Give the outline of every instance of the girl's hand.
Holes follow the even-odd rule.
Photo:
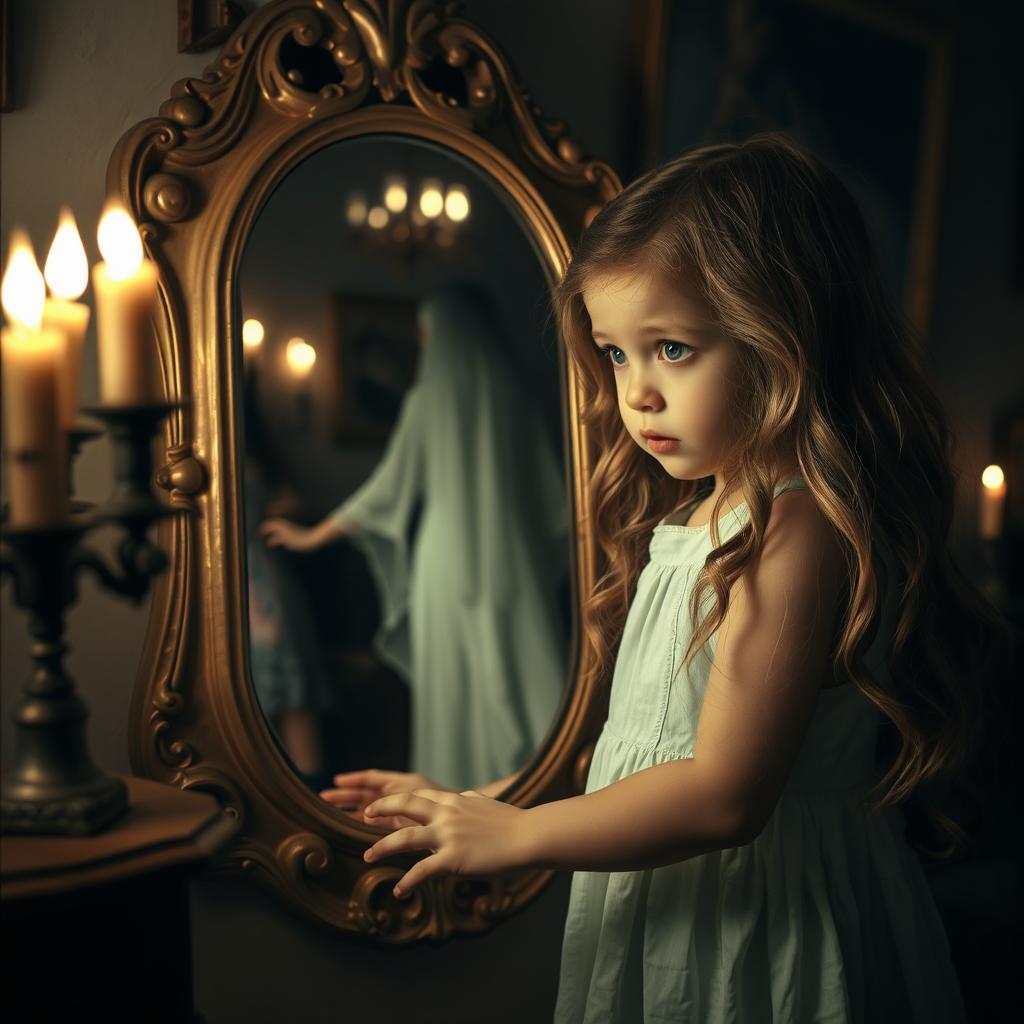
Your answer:
[[[318,544],[312,528],[305,527],[285,519],[277,517],[272,517],[263,521],[259,526],[258,531],[265,539],[267,547],[274,547],[281,546],[294,551],[307,551],[312,549]]]
[[[332,778],[336,788],[319,791],[320,797],[361,822],[365,822],[364,811],[368,804],[386,795],[424,789],[455,793],[455,791],[436,783],[421,773],[368,769],[337,774]],[[396,816],[379,816],[371,823],[386,828],[396,828],[417,824],[410,818]]]
[[[420,860],[405,873],[393,890],[396,897],[403,898],[429,877],[448,875],[490,875],[525,866],[528,862],[524,809],[491,798],[472,789],[460,793],[431,789],[419,789],[412,792],[381,797],[366,808],[365,819],[373,824],[383,815],[401,816],[416,823],[384,836],[364,852],[364,861],[371,863],[395,854],[418,850],[430,850],[433,855]]]

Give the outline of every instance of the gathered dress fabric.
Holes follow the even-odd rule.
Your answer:
[[[657,868],[631,871],[578,871],[573,874],[563,941],[555,1024],[759,1024],[763,1022],[850,1024],[937,1024],[967,1020],[944,928],[919,860],[905,838],[905,819],[898,807],[872,813],[860,802],[881,774],[875,761],[880,711],[851,684],[822,688],[812,721],[783,792],[767,825],[753,841]],[[679,665],[695,626],[688,611],[692,586],[712,547],[709,526],[674,526],[663,521],[656,528],[626,621],[613,675],[608,717],[595,747],[585,790],[591,792],[652,765],[693,755],[697,725],[712,661],[698,653],[689,666]],[[894,623],[895,576],[891,557],[882,545],[888,580],[879,629],[865,662],[877,680],[890,679],[884,651]],[[743,503],[718,518],[722,543],[742,528],[749,514]],[[798,475],[778,483],[774,494],[806,485]],[[705,594],[703,615],[714,598]],[[712,659],[718,632],[709,641]]]

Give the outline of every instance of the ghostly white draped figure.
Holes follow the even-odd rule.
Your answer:
[[[565,680],[567,645],[562,587],[568,576],[568,526],[565,476],[532,393],[506,348],[511,344],[488,297],[473,285],[446,285],[425,299],[418,310],[423,343],[418,370],[380,464],[366,482],[328,517],[340,526],[347,520],[350,540],[364,552],[379,589],[382,621],[374,640],[378,653],[407,679],[412,689],[411,769],[454,789],[475,788],[519,770],[542,742],[555,717]],[[413,532],[413,516],[418,504],[422,510]],[[551,372],[550,366],[537,365],[536,374]]]

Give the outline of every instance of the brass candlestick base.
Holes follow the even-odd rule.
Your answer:
[[[152,521],[178,512],[160,504],[151,488],[152,469],[149,446],[161,419],[178,404],[161,403],[132,409],[96,407],[92,412],[109,423],[115,456],[115,480],[112,498],[98,509],[75,507],[67,522],[41,526],[4,526],[0,533],[3,543],[0,573],[13,577],[16,604],[27,613],[32,640],[32,667],[24,697],[15,714],[14,759],[2,778],[0,832],[14,833],[86,835],[104,830],[128,809],[127,790],[122,780],[104,774],[90,759],[84,725],[89,714],[62,662],[68,647],[63,639],[65,612],[76,600],[76,578],[81,569],[94,572],[103,586],[138,603],[148,592],[152,578],[167,568],[165,553],[145,537]],[[117,548],[117,564],[111,567],[103,556],[83,544],[85,534],[99,525],[118,523],[126,533]],[[81,441],[102,434],[96,431],[82,434]]]
[[[108,776],[91,766],[96,776],[71,785],[59,780],[51,784],[30,780],[5,780],[2,807],[3,834],[90,835],[101,831],[118,819],[128,808],[126,787],[120,779]],[[83,718],[87,715],[83,708]]]
[[[15,580],[15,602],[29,613],[33,665],[25,695],[15,714],[15,756],[12,766],[5,772],[2,785],[2,832],[87,835],[111,823],[127,809],[125,784],[100,772],[88,754],[84,731],[88,712],[62,665],[67,645],[63,642],[64,610],[75,599],[74,572],[75,549],[88,526],[79,522],[47,527],[7,527],[2,538],[13,556],[0,564]]]

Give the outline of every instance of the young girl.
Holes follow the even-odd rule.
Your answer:
[[[590,523],[608,565],[583,609],[590,671],[603,679],[614,658],[608,719],[594,749],[585,795],[524,809],[491,799],[510,779],[478,791],[446,793],[426,779],[371,771],[340,776],[324,797],[340,806],[365,805],[365,820],[399,827],[368,849],[367,861],[416,850],[434,851],[404,873],[396,893],[443,874],[482,875],[530,865],[574,869],[562,954],[556,1022],[945,1022],[966,1017],[947,941],[900,803],[934,798],[941,783],[961,776],[984,719],[982,650],[999,628],[998,618],[950,561],[946,543],[952,516],[951,442],[941,409],[917,365],[910,330],[886,300],[864,222],[846,187],[822,163],[775,133],[694,150],[640,177],[608,204],[585,230],[554,299],[563,337],[586,390],[584,414],[597,444]],[[926,801],[922,804],[947,855],[964,847],[963,830]]]

